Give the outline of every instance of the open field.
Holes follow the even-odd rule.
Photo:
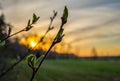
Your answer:
[[[120,61],[105,61],[89,60],[46,60],[37,74],[36,79],[38,81],[120,81]],[[29,81],[31,72],[30,68],[27,66],[25,61],[21,63],[16,67],[15,67],[13,71],[11,71],[8,75],[4,77],[2,81]]]

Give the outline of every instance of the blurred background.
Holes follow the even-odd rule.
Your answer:
[[[120,55],[120,9],[119,11],[120,5],[120,1],[118,0],[63,0],[0,0],[0,27],[2,28],[8,24],[12,25],[12,34],[26,27],[28,20],[32,18],[33,13],[40,17],[39,21],[37,22],[31,30],[27,32],[23,32],[12,37],[7,40],[6,45],[0,48],[0,66],[1,73],[7,69],[13,64],[19,60],[23,58],[29,48],[32,51],[29,53],[33,53],[39,56],[45,53],[49,48],[60,26],[61,22],[61,18],[65,4],[68,8],[69,12],[68,21],[66,25],[65,23],[64,30],[65,36],[61,43],[57,44],[51,51],[46,60],[41,70],[36,77],[38,81],[42,80],[45,81],[51,80],[49,81],[120,81],[119,74],[120,76],[120,70],[117,68],[120,68],[120,61],[119,63]],[[29,81],[30,73],[31,71],[25,62],[25,60],[14,69],[5,75],[0,81]],[[50,22],[50,18],[53,14],[53,10],[57,11],[58,14],[53,23],[54,29],[48,33],[42,42],[34,48],[34,47],[42,36],[43,36],[46,31],[48,27]],[[0,34],[1,38],[7,34]],[[61,71],[56,72],[58,67]],[[2,25],[2,21],[4,24]],[[21,70],[21,68],[25,70]]]

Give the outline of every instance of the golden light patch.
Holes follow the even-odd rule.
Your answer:
[[[31,41],[30,44],[30,46],[34,48],[35,47],[37,43],[33,41]]]
[[[40,39],[42,36],[38,36],[34,35],[33,36],[25,37],[27,38],[22,38],[20,41],[20,43],[30,48],[35,50],[36,49],[41,49],[45,51],[47,51],[49,48],[51,44],[51,41],[49,37],[43,38],[45,39],[41,42],[38,43],[40,44],[37,44]]]
[[[47,51],[50,47],[51,43],[52,45],[53,38],[49,37],[49,36],[44,38],[44,39],[41,43],[40,41],[38,45],[38,42],[42,36],[35,35],[31,35],[33,36],[30,36],[23,38],[20,40],[20,44],[22,44],[28,47],[29,48],[31,48],[33,50],[40,50],[38,49],[45,51]],[[66,44],[67,43],[62,42],[54,46],[51,50],[52,51],[54,51],[60,53],[64,53],[65,54],[70,53],[71,54],[72,53],[77,55],[79,52],[78,50],[74,49]]]

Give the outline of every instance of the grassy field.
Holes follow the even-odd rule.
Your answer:
[[[36,79],[38,81],[120,81],[120,61],[102,61],[86,60],[46,60],[37,74]],[[29,81],[31,75],[31,71],[29,67],[27,66],[25,61],[21,63],[16,67],[15,66],[14,70],[10,72],[7,76],[3,77],[3,80],[0,81]]]

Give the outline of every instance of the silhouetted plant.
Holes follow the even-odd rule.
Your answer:
[[[27,63],[32,70],[32,75],[30,81],[33,81],[35,76],[37,72],[41,66],[43,62],[52,48],[53,46],[62,41],[62,39],[64,36],[63,32],[64,30],[63,26],[65,26],[63,25],[67,23],[68,14],[68,10],[66,6],[65,6],[64,10],[63,15],[61,18],[61,20],[62,22],[58,32],[51,45],[48,50],[45,54],[45,55],[40,57],[37,59],[36,60],[36,56],[33,54],[28,55],[26,61],[27,59]]]
[[[2,37],[0,40],[0,44],[1,46],[4,45],[5,44],[5,40],[6,40],[11,37],[24,31],[29,31],[32,27],[33,29],[33,25],[38,21],[39,17],[38,17],[34,14],[33,13],[33,17],[32,22],[29,18],[27,26],[21,30],[12,34],[11,35],[12,28],[11,30],[11,25],[5,23],[4,20],[4,15],[1,16],[1,21],[0,28],[4,30],[2,30],[0,31],[1,35],[4,34],[2,31],[5,31],[5,26],[8,25],[9,28],[8,33],[7,35]],[[2,28],[3,26],[4,28]],[[3,37],[4,37],[4,38],[3,39]],[[4,41],[4,44],[3,43]]]
[[[11,70],[18,64],[26,57],[27,63],[28,64],[31,69],[32,67],[32,75],[30,81],[33,81],[34,78],[41,65],[45,59],[52,48],[53,46],[62,41],[62,39],[64,36],[63,32],[64,30],[63,26],[67,23],[68,14],[68,10],[66,6],[65,6],[64,10],[63,15],[61,18],[61,20],[62,22],[59,30],[50,47],[47,52],[43,55],[42,55],[38,58],[36,58],[35,54],[29,54],[29,49],[26,55],[25,53],[25,56],[17,62],[15,63],[5,71],[4,72],[0,74],[0,78],[10,71]],[[32,27],[33,29],[33,24],[34,24],[38,21],[40,17],[36,16],[36,14],[33,14],[33,16],[32,20],[29,19],[26,27],[19,31],[13,34],[11,34],[11,25],[7,25],[9,26],[8,33],[5,38],[0,39],[0,46],[4,46],[5,45],[5,41],[9,38],[24,31],[29,31]],[[52,25],[52,23],[55,18],[57,14],[57,12],[55,11],[52,12],[54,13],[53,17],[50,17],[50,23],[47,30],[43,36],[42,35],[42,39],[41,37],[38,42],[33,48],[34,48],[41,42],[42,42],[48,32],[54,28]],[[2,20],[4,20],[3,18]]]
[[[51,20],[47,30],[43,36],[41,37],[43,38],[40,38],[36,45],[31,49],[37,48],[36,47],[40,42],[42,42],[45,37],[49,31],[51,31],[54,27],[52,25],[53,21],[57,15],[57,12],[55,11],[53,11],[53,17],[50,17],[50,21]],[[15,63],[5,71],[0,74],[0,78],[10,71],[18,64],[23,60],[24,60],[25,57],[29,54],[30,50],[28,48],[27,53],[23,54],[26,55],[22,57],[24,58],[22,58],[18,61]],[[35,16],[33,13],[33,18]],[[30,22],[29,20],[28,23]]]
[[[24,31],[28,31],[33,27],[33,23],[34,24],[38,21],[39,17],[38,17],[34,14],[33,13],[33,17],[31,21],[29,18],[27,26],[21,30],[12,34],[11,35],[12,27],[11,29],[12,26],[11,25],[6,23],[4,19],[4,15],[2,14],[0,17],[0,35],[4,36],[0,38],[0,47],[5,46],[6,42],[6,40],[15,35],[20,33]],[[14,64],[5,71],[4,71],[0,74],[0,78],[6,74],[8,72],[13,69],[13,67],[17,65],[18,63],[18,62]],[[8,31],[7,29],[8,26]],[[4,32],[3,33],[3,31],[4,31]],[[8,32],[8,33],[7,34],[7,32]],[[21,60],[21,59],[20,58],[20,60]]]
[[[5,44],[5,40],[4,39],[8,37],[10,35],[12,26],[9,24],[5,22],[5,19],[4,14],[1,14],[0,17],[0,46],[4,46]]]

